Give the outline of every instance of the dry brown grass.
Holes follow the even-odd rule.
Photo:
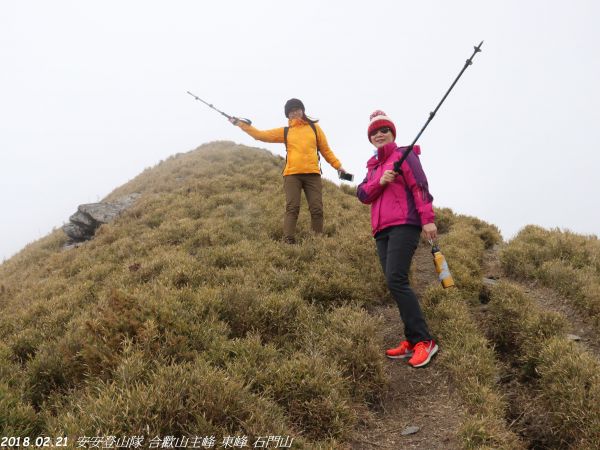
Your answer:
[[[388,294],[370,234],[368,208],[356,201],[354,188],[324,182],[325,236],[311,235],[307,208],[304,202],[298,227],[299,246],[280,243],[283,206],[280,159],[264,151],[219,141],[162,162],[107,196],[107,201],[137,191],[143,195],[137,204],[112,224],[101,227],[95,239],[73,250],[61,250],[66,238],[59,230],[32,244],[0,266],[0,424],[2,435],[31,435],[186,434],[294,435],[296,448],[342,448],[359,422],[368,420],[388,381],[383,367],[381,322],[366,310],[387,300]],[[501,370],[494,351],[472,313],[480,293],[483,252],[502,240],[497,228],[474,218],[458,215],[442,207],[436,211],[441,245],[459,289],[445,290],[432,285],[423,297],[424,310],[442,349],[438,358],[469,415],[459,431],[465,448],[520,448],[524,445],[506,424],[507,403],[497,384]],[[564,402],[571,417],[582,417],[577,407],[588,407],[584,422],[566,419],[562,430],[558,413],[539,426],[558,430],[556,437],[581,429],[593,436],[590,400],[582,400],[581,392],[596,400],[594,368],[584,356],[552,365],[550,358],[563,348],[557,343],[540,349],[540,359],[518,360],[543,374],[536,382],[541,407],[558,409],[553,400],[559,385],[551,381],[583,366],[581,383]],[[543,321],[515,315],[510,320],[494,323],[491,336],[501,345],[502,336],[524,343],[539,328],[557,331],[560,322],[548,316]],[[549,261],[542,271],[526,257],[514,266],[531,267],[553,279],[569,278]],[[581,256],[580,248],[570,252],[575,270],[595,266],[594,258]],[[580,298],[592,298],[591,284],[582,284]]]
[[[517,421],[530,441],[544,448],[594,448],[600,441],[600,362],[576,343],[568,341],[565,336],[567,325],[565,318],[557,313],[542,310],[518,287],[509,283],[501,283],[491,289],[489,308],[486,323],[489,336],[494,341],[497,349],[511,365],[509,375],[518,386],[516,400],[512,406]]]
[[[428,289],[422,299],[429,323],[440,341],[441,351],[438,360],[446,370],[468,415],[459,432],[465,449],[495,448],[512,449],[525,448],[519,438],[507,428],[505,418],[508,406],[497,385],[500,369],[493,350],[479,327],[471,311],[473,305],[477,304],[482,285],[481,263],[485,249],[501,242],[501,236],[496,227],[488,225],[472,217],[457,215],[445,208],[437,213],[446,230],[446,234],[440,237],[440,246],[448,262],[457,287],[444,290],[437,283]]]
[[[94,240],[69,251],[60,249],[66,240],[59,230],[31,245],[0,267],[0,428],[15,435],[48,434],[175,434],[277,434],[295,436],[298,448],[336,447],[350,434],[358,420],[366,419],[386,382],[379,353],[378,322],[364,311],[367,305],[380,303],[386,291],[370,238],[368,211],[348,192],[326,181],[324,188],[326,219],[325,236],[315,237],[309,231],[308,209],[304,203],[298,229],[299,245],[291,246],[280,243],[283,202],[280,160],[264,151],[227,143],[213,143],[186,154],[175,155],[116,190],[106,200],[133,192],[143,194],[137,204],[112,224],[101,227]]]
[[[538,280],[547,286],[554,289],[570,300],[579,311],[590,318],[597,328],[600,329],[600,242],[596,236],[584,236],[569,232],[556,229],[548,230],[535,226],[527,226],[504,248],[501,254],[501,259],[504,270],[509,274],[518,278]]]

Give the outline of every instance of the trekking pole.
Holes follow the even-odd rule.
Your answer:
[[[188,94],[205,104],[214,110],[218,112],[224,116],[228,119],[233,119],[241,121],[248,124],[249,125],[251,125],[252,121],[248,119],[231,116],[218,109],[211,104],[207,102],[195,95],[189,91],[187,91]]]
[[[473,59],[476,54],[481,51],[481,47],[484,41],[482,41],[478,46],[474,46],[474,51],[470,58],[466,60],[464,67],[462,69],[446,93],[436,107],[434,111],[430,112],[429,116],[426,122],[413,141],[400,159],[394,163],[394,171],[400,174],[401,170],[401,165],[408,156],[412,150],[417,141],[428,125],[434,117],[438,110],[458,81],[467,68],[469,66],[473,63]]]

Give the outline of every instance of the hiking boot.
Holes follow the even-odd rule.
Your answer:
[[[398,347],[386,350],[385,354],[388,358],[393,359],[402,359],[411,357],[413,354],[413,350],[414,346],[405,340],[400,343]]]
[[[438,346],[433,339],[429,341],[422,341],[415,344],[414,349],[414,354],[408,363],[415,368],[426,366],[430,361],[432,357],[436,354],[438,350]]]

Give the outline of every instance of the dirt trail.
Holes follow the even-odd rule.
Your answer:
[[[489,278],[500,280],[504,278],[521,287],[542,309],[556,312],[562,314],[568,320],[569,326],[568,333],[582,338],[578,342],[588,351],[600,359],[600,333],[592,326],[591,322],[579,311],[572,306],[569,300],[565,298],[552,289],[540,285],[535,281],[527,281],[517,280],[510,277],[506,277],[501,267],[498,249],[497,247],[487,251],[484,259],[483,276]]]
[[[386,360],[387,372],[391,381],[383,397],[382,410],[368,429],[357,430],[357,437],[352,443],[351,449],[395,449],[450,450],[460,448],[456,435],[464,413],[456,401],[452,398],[446,377],[434,358],[430,365],[422,369],[414,369],[403,361]],[[413,269],[412,286],[419,296],[429,284],[437,280],[428,245],[420,245],[413,260]],[[403,335],[403,328],[396,304],[391,304],[376,308],[372,313],[381,316],[385,324],[381,331],[386,348],[397,345]],[[419,431],[411,435],[403,436],[402,431],[411,426],[419,427]],[[439,346],[443,352],[443,343]],[[384,359],[384,348],[381,353]]]

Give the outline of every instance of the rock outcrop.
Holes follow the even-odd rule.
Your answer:
[[[103,224],[112,222],[117,217],[137,200],[141,194],[137,193],[133,193],[120,198],[117,201],[108,203],[95,203],[79,205],[76,213],[69,217],[69,223],[65,224],[62,228],[73,243],[81,242],[92,239],[97,229]]]

